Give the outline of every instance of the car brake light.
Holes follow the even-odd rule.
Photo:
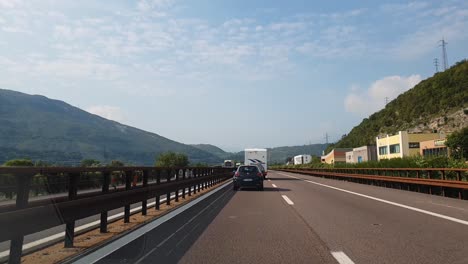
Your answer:
[[[237,177],[239,177],[239,172],[236,172],[234,176]]]
[[[257,173],[257,176],[262,177],[263,177],[263,174],[261,173]]]

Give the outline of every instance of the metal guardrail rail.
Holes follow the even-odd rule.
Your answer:
[[[124,207],[124,222],[130,222],[130,208],[131,204],[142,202],[141,214],[147,215],[147,200],[155,197],[155,209],[160,210],[160,196],[166,194],[166,204],[170,205],[172,193],[176,202],[179,200],[179,191],[182,190],[182,197],[189,196],[224,180],[232,176],[232,169],[205,167],[166,168],[154,167],[92,167],[86,168],[68,167],[0,167],[0,177],[14,177],[14,184],[3,188],[0,192],[14,192],[16,196],[16,203],[0,206],[0,242],[11,240],[10,247],[9,263],[20,263],[21,259],[24,236],[57,226],[65,224],[65,247],[73,247],[74,237],[75,221],[87,217],[100,214],[100,232],[107,232],[108,211]],[[50,181],[67,189],[68,194],[56,197],[37,200],[29,202],[33,178],[47,176]],[[80,187],[80,177],[84,174],[96,180],[96,176],[100,185],[100,191],[95,191],[78,194]],[[111,191],[111,174],[117,172],[125,183]],[[45,181],[46,186],[49,181]]]
[[[357,169],[351,168],[319,169],[292,168],[290,169],[279,169],[277,170],[289,172],[334,179],[346,180],[354,182],[394,188],[405,189],[410,191],[425,192],[429,194],[438,194],[444,196],[455,197],[461,199],[468,199],[468,169],[440,168],[361,168]]]

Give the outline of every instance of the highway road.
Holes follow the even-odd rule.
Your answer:
[[[373,263],[468,263],[468,201],[347,182],[281,172],[270,172],[263,192],[251,190],[233,191],[230,185],[131,242],[102,258],[98,263],[176,263]]]

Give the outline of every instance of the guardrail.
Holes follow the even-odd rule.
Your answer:
[[[296,168],[278,169],[281,171],[304,174],[308,175],[335,179],[346,180],[354,182],[394,188],[405,189],[411,191],[424,192],[430,194],[435,194],[462,199],[468,199],[468,169],[440,168],[357,168],[314,169]]]
[[[232,176],[232,169],[203,167],[166,168],[152,167],[91,167],[87,168],[73,167],[0,167],[0,177],[14,178],[14,184],[4,187],[0,191],[17,197],[15,203],[0,206],[0,242],[11,240],[10,247],[9,263],[20,263],[21,259],[24,236],[65,224],[65,247],[73,247],[75,221],[87,217],[100,214],[100,232],[107,232],[108,211],[124,207],[124,222],[130,222],[130,208],[131,204],[142,202],[141,214],[147,215],[147,200],[155,197],[155,209],[160,210],[160,196],[166,194],[166,204],[170,205],[172,192],[176,203],[179,199],[179,191],[181,191],[182,198],[214,185]],[[33,201],[29,202],[31,190],[38,187],[48,190],[66,190],[68,194]],[[111,176],[117,174],[118,179],[125,181],[123,185],[110,190],[111,182]],[[83,174],[86,180],[91,180],[92,184],[86,181],[85,187],[100,185],[99,189],[82,192],[83,180]],[[37,181],[38,177],[47,179],[44,181]],[[43,186],[31,182],[42,182]]]

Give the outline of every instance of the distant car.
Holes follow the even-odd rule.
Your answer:
[[[233,189],[236,191],[241,188],[246,187],[252,188],[253,187],[259,190],[264,191],[264,186],[263,182],[264,178],[263,174],[258,166],[252,165],[243,165],[238,168],[234,175],[233,180]]]

